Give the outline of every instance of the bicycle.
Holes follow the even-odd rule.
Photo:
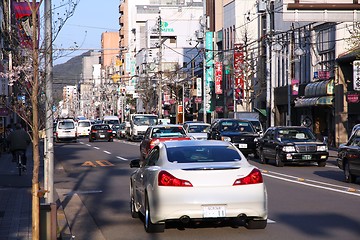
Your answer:
[[[24,171],[25,173],[26,169],[26,165],[23,164],[23,160],[25,159],[25,151],[21,150],[17,150],[16,149],[15,154],[17,165],[19,176],[21,176]]]

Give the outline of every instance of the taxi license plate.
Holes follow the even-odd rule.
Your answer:
[[[105,138],[105,135],[100,134],[100,138]]]
[[[312,156],[310,155],[302,155],[302,160],[311,160]]]
[[[224,205],[213,205],[211,206],[203,206],[203,217],[206,218],[212,218],[225,217],[226,215],[226,209]]]
[[[238,144],[238,147],[241,148],[247,148],[247,144]]]

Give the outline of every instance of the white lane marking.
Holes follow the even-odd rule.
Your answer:
[[[276,223],[276,221],[269,219],[267,219],[267,223],[273,224],[271,223]]]
[[[341,190],[335,189],[328,187],[321,186],[304,182],[300,182],[296,180],[293,180],[282,177],[274,176],[269,174],[263,173],[265,176],[277,179],[294,183],[301,184],[303,185],[327,190],[341,193],[346,194],[353,195],[359,197],[360,197],[360,193],[345,191],[347,190]],[[344,188],[343,186],[342,188]]]
[[[93,148],[99,150],[101,148],[97,147],[95,147]]]
[[[67,196],[77,194],[90,194],[101,193],[104,191],[100,190],[91,190],[89,191],[72,191],[68,193],[64,194],[64,196]]]
[[[328,166],[330,165],[326,165],[326,167],[330,168],[334,168],[338,169],[338,167],[333,165]]]
[[[107,151],[104,150],[103,152],[110,155],[111,153]]]
[[[118,156],[115,157],[117,158],[124,161],[128,161],[128,159]]]
[[[85,145],[91,147],[91,145],[89,144],[87,144]]]
[[[300,179],[306,182],[318,183],[319,184],[329,186],[340,188],[346,188],[347,190],[347,187],[339,185],[332,184],[324,182],[322,182],[314,180],[306,179],[290,175],[280,173],[276,172],[268,171],[268,173],[274,174],[287,177],[290,178],[296,179],[298,180]]]

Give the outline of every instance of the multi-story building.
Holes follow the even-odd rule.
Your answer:
[[[281,125],[305,125],[313,129],[319,137],[328,136],[332,145],[337,145],[346,141],[348,132],[354,124],[360,122],[360,105],[358,75],[357,69],[352,67],[360,65],[356,60],[358,45],[348,43],[350,38],[358,35],[356,20],[360,17],[357,11],[360,7],[357,1],[349,0],[309,0],[305,1],[297,0],[261,0],[253,1],[229,0],[223,1],[208,0],[196,2],[199,11],[200,31],[192,28],[186,28],[195,32],[194,39],[198,39],[196,33],[212,32],[211,50],[204,45],[198,45],[197,52],[214,52],[213,64],[203,66],[205,71],[196,72],[196,75],[205,79],[208,69],[214,67],[215,88],[210,90],[215,97],[215,107],[211,117],[231,117],[238,111],[258,111],[265,121],[266,126]],[[142,1],[141,5],[134,1],[126,1],[120,3],[120,44],[128,50],[122,57],[124,61],[123,75],[135,81],[131,76],[141,76],[149,73],[148,67],[156,69],[159,54],[165,59],[161,48],[151,48],[159,44],[171,44],[156,32],[156,22],[159,18],[170,23],[182,21],[175,13],[161,5],[162,1]],[[196,1],[174,1],[179,12],[181,5],[188,6]],[[207,21],[200,20],[206,10]],[[173,13],[168,17],[164,16],[167,11]],[[137,61],[133,61],[137,55]]]
[[[185,80],[185,75],[191,77],[191,68],[199,65],[198,63],[202,61],[202,56],[197,48],[200,46],[196,32],[198,32],[201,28],[199,20],[203,13],[202,1],[191,1],[187,0],[180,1],[176,1],[125,1],[120,3],[120,43],[121,47],[126,48],[126,52],[121,51],[124,64],[121,73],[122,81],[131,86],[138,84],[145,81],[153,81],[148,86],[156,84],[160,92],[157,93],[158,97],[157,101],[156,112],[168,113],[162,111],[162,106],[176,100],[171,92],[166,90],[164,86],[170,82],[174,83]],[[151,111],[150,108],[138,110],[139,111]],[[175,76],[170,77],[171,73]]]
[[[96,115],[96,108],[94,108],[95,99],[97,96],[98,92],[94,93],[93,90],[95,86],[100,86],[101,82],[101,66],[100,62],[101,54],[102,53],[93,51],[94,52],[90,52],[90,56],[83,57],[82,62],[82,74],[79,85],[79,89],[80,93],[79,98],[79,115],[87,117],[89,119],[94,119]]]

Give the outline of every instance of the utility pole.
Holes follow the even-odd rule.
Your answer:
[[[46,195],[46,199],[47,203],[54,203],[54,157],[53,134],[53,114],[52,110],[53,102],[53,85],[53,74],[52,43],[52,17],[51,0],[45,0],[44,4],[45,20],[45,47],[46,81],[46,131],[46,146],[45,165],[45,189],[48,191]]]
[[[161,32],[162,22],[160,12],[159,10],[158,24],[159,36],[159,64],[158,68],[160,77],[159,78],[159,82],[158,89],[159,87],[158,102],[158,114],[159,118],[162,118],[162,70],[163,72],[162,65],[162,44],[163,44],[162,40],[162,36]]]
[[[203,47],[204,51],[203,56],[203,92],[202,90],[203,96],[203,120],[206,124],[207,122],[207,108],[206,110],[207,101],[206,94],[207,96],[206,81],[206,39],[207,24],[207,20],[206,1],[208,0],[203,0],[203,9],[204,13],[203,18],[203,32],[204,36],[203,41]]]
[[[271,18],[270,13],[270,0],[267,0],[266,5],[266,33],[265,33],[267,41],[266,46],[266,72],[265,70],[266,76],[266,84],[267,88],[266,93],[266,100],[267,106],[268,122],[267,120],[268,125],[267,127],[273,126],[274,124],[274,115],[273,110],[272,108],[274,99],[272,98],[271,97],[272,86],[271,81],[271,75],[270,77],[271,71],[271,58],[270,54],[271,42],[271,27],[270,22]]]

